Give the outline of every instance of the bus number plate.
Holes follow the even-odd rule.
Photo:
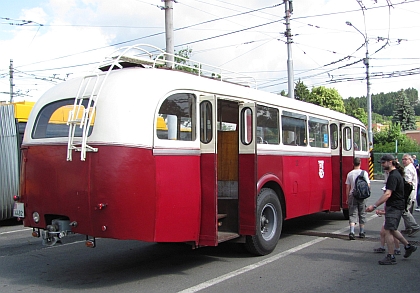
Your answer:
[[[25,216],[24,211],[24,204],[22,203],[14,203],[14,207],[13,214],[14,217],[18,217],[23,218]]]

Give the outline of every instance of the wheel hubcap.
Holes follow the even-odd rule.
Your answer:
[[[275,208],[270,202],[263,207],[260,217],[260,222],[261,234],[263,238],[263,239],[267,241],[272,239],[276,232],[277,226],[277,213]]]

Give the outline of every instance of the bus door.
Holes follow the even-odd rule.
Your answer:
[[[340,123],[337,121],[330,121],[330,143],[331,147],[332,181],[332,199],[330,211],[340,211],[341,209],[342,198],[341,169],[341,136]]]
[[[239,185],[239,233],[242,235],[255,235],[256,211],[256,192],[257,164],[256,137],[256,103],[241,103],[239,106],[239,163],[238,181]]]
[[[238,211],[240,194],[239,190],[240,186],[239,175],[240,166],[239,165],[239,131],[240,127],[239,116],[239,102],[225,98],[219,97],[217,101],[217,119],[216,123],[217,127],[217,206],[218,243],[235,238],[239,236],[239,215]]]
[[[201,217],[200,230],[199,245],[204,245],[215,246],[218,242],[217,232],[218,218],[217,204],[218,182],[217,170],[218,166],[217,151],[217,98],[214,94],[209,96],[201,96],[200,99],[199,116],[201,153],[200,166],[201,190]]]
[[[341,123],[341,142],[342,146],[341,151],[341,179],[342,201],[342,206],[344,214],[347,219],[348,211],[348,206],[346,192],[346,186],[345,182],[346,182],[347,175],[353,168],[353,160],[354,154],[353,141],[353,137],[352,133],[353,129],[353,125]]]

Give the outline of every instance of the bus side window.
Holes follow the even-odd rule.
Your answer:
[[[361,143],[362,151],[368,151],[367,142],[367,135],[365,130],[363,129],[362,128],[361,139]]]
[[[282,138],[283,144],[290,145],[303,146],[307,146],[306,127],[306,116],[301,114],[293,113],[284,110],[281,117],[282,121]]]
[[[309,117],[309,142],[311,147],[327,148],[329,147],[328,126],[328,121],[326,120],[313,117]]]
[[[257,105],[257,143],[262,144],[280,144],[279,133],[279,113],[278,109],[268,107],[260,105]]]
[[[353,131],[354,137],[353,142],[354,146],[354,150],[357,151],[361,150],[361,146],[360,131],[360,127],[354,126]]]
[[[345,127],[344,129],[343,140],[344,148],[347,152],[348,151],[352,149],[352,144],[351,129],[349,127]]]
[[[196,138],[196,111],[195,103],[196,99],[195,95],[186,93],[181,93],[177,94],[174,94],[165,99],[159,110],[156,123],[156,132],[159,139],[177,140],[186,141],[194,141]]]
[[[330,133],[331,145],[331,149],[336,149],[338,146],[338,128],[336,124],[331,124],[330,127]]]

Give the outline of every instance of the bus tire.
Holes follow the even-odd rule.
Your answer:
[[[344,209],[342,210],[343,214],[345,220],[349,220],[349,209]]]
[[[272,252],[276,246],[281,234],[283,219],[281,205],[276,193],[272,189],[262,188],[257,198],[256,219],[256,235],[250,236],[246,236],[246,247],[249,252],[256,255],[266,255]]]

